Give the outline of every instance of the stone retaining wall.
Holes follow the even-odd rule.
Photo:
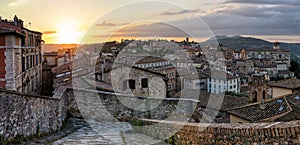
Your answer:
[[[191,117],[194,110],[199,102],[200,101],[190,99],[168,98],[159,98],[135,97],[117,94],[109,92],[98,91],[94,91],[82,89],[68,89],[65,93],[68,97],[70,102],[69,109],[70,114],[74,117],[83,117],[86,119],[94,119],[104,121],[108,121],[116,119],[123,121],[129,121],[126,119],[137,118],[159,119],[163,120],[168,117],[172,114],[174,119],[178,121],[186,121],[186,119]],[[181,116],[174,116],[179,115]]]
[[[0,89],[0,135],[7,139],[12,139],[17,136],[29,136],[42,133],[48,133],[56,131],[60,129],[67,115],[67,96],[62,94],[56,94],[52,97],[48,97],[22,94],[12,91],[4,90]],[[60,92],[64,92],[62,89]]]
[[[144,126],[133,126],[135,131],[151,136],[158,139],[165,140],[163,137],[170,137],[167,141],[172,144],[251,144],[300,144],[300,121],[286,122],[263,123],[241,124],[234,124],[224,123],[218,124],[200,123],[188,123],[169,121],[164,121],[164,115],[169,115],[167,112],[175,111],[173,106],[176,106],[176,99],[172,100],[162,99],[163,100],[150,99],[146,104],[162,102],[157,107],[149,112],[148,111],[142,112],[135,112],[123,106],[118,102],[116,97],[113,93],[97,91],[93,92],[85,90],[68,89],[67,93],[71,104],[69,108],[75,112],[79,112],[83,113],[85,118],[90,118],[104,120],[111,120],[120,119],[127,117],[140,118],[138,124]],[[119,96],[119,99],[124,99],[130,102],[131,101],[130,97],[123,96]],[[198,102],[190,101],[184,101],[192,104],[196,105]],[[162,120],[150,120],[154,118],[162,118]],[[183,108],[188,108],[189,104],[185,104]],[[187,111],[191,109],[182,110],[182,114]],[[174,134],[171,133],[175,130],[180,130]],[[75,100],[73,92],[77,95]],[[80,109],[76,106],[79,102]],[[136,103],[133,99],[131,103]]]
[[[300,144],[300,121],[286,122],[264,123],[235,124],[203,124],[191,123],[183,124],[171,122],[164,122],[151,120],[151,121],[142,119],[144,125],[147,124],[159,123],[159,126],[153,126],[133,127],[138,131],[157,138],[164,140],[166,138],[160,138],[162,133],[165,134],[169,133],[175,127],[181,127],[181,130],[167,140],[168,143],[175,144],[225,144],[274,144],[280,145],[285,144]]]

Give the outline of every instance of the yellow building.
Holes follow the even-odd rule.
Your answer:
[[[292,79],[288,79],[274,82],[269,83],[270,92],[273,99],[274,98],[281,96],[286,95],[287,95],[299,90],[300,88],[300,81],[299,79],[291,78]]]

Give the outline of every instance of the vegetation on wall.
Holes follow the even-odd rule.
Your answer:
[[[248,95],[240,93],[230,92],[226,91],[225,94],[226,95],[235,96],[240,97],[249,98]]]

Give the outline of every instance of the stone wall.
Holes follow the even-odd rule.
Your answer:
[[[69,109],[70,113],[74,115],[80,115],[86,119],[91,119],[103,121],[131,121],[135,120],[137,126],[133,126],[135,131],[141,133],[154,137],[158,139],[165,140],[168,136],[167,142],[174,144],[281,144],[300,144],[300,121],[286,122],[259,123],[247,124],[235,124],[223,123],[219,124],[201,123],[186,123],[179,119],[179,121],[166,119],[167,116],[178,111],[183,116],[190,115],[192,114],[184,114],[192,109],[188,107],[198,104],[193,100],[181,100],[183,106],[181,107],[187,110],[176,109],[178,106],[178,99],[160,99],[154,98],[148,100],[142,97],[132,99],[130,96],[124,96],[108,92],[94,91],[79,89],[67,89],[65,93],[63,89],[61,94],[66,95],[70,102]],[[155,105],[155,108],[150,109],[150,111],[137,111],[137,108],[131,108],[130,105],[134,105],[147,108]],[[137,103],[136,101],[141,102],[145,103]],[[151,120],[153,119],[161,119],[159,120]]]
[[[128,121],[128,119],[135,118],[162,119],[161,120],[171,117],[169,116],[175,117],[175,115],[181,115],[174,118],[180,121],[186,121],[186,119],[191,117],[194,109],[196,108],[199,102],[198,100],[189,99],[169,98],[160,98],[138,97],[117,94],[109,92],[85,90],[86,89],[67,89],[64,94],[69,98],[69,102],[70,104],[68,108],[70,114],[75,117],[82,117],[86,119],[92,119],[104,121],[111,121],[117,119],[123,121]]]
[[[34,135],[38,133],[48,133],[56,131],[60,129],[67,115],[67,96],[62,94],[56,94],[52,97],[37,96],[31,95],[27,95],[19,93],[12,91],[4,90],[0,89],[0,135],[5,137],[7,139],[11,139],[17,136],[29,136]],[[58,92],[64,92],[63,90]]]
[[[170,136],[169,132],[173,130],[176,127],[181,127],[181,130],[171,137],[165,140],[172,144],[276,144],[280,145],[285,144],[300,144],[300,121],[286,122],[264,123],[235,124],[203,124],[191,123],[183,124],[171,122],[164,122],[151,120],[151,121],[142,119],[144,127],[133,127],[139,132],[144,133],[151,136],[164,140],[166,138],[160,138],[163,136],[166,136],[161,134],[166,134]],[[154,123],[160,123],[159,126],[147,126],[147,124],[152,124]]]

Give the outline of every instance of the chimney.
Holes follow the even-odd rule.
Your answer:
[[[18,26],[18,21],[19,21],[17,16],[15,14],[14,19],[14,25],[17,26]]]
[[[266,108],[265,100],[263,99],[262,99],[259,104],[260,105],[260,109],[263,110]]]

